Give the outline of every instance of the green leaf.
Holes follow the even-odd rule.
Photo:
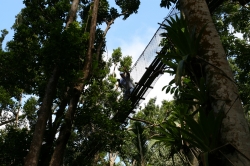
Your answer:
[[[181,60],[178,64],[177,70],[175,78],[176,84],[179,85],[181,84],[181,77],[183,72],[184,60]]]
[[[169,85],[173,85],[171,84],[175,83],[175,79],[172,79],[169,83]]]
[[[158,142],[160,141],[157,139],[151,138],[153,139],[150,139],[148,146],[148,150],[151,149],[152,146]]]
[[[166,93],[168,93],[170,91],[171,87],[172,86],[168,86],[167,90],[166,88]]]
[[[165,89],[167,89],[165,88],[169,86],[167,85],[163,87],[162,90],[163,91]]]
[[[173,87],[173,89],[172,87],[170,93],[173,94],[176,88],[177,87]]]

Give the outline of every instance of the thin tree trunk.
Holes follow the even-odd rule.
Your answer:
[[[141,137],[139,136],[141,136],[139,132],[137,125],[136,127],[137,131],[137,135],[139,146],[139,151],[141,159],[141,166],[142,166],[146,165],[144,163],[144,157],[142,147]]]
[[[67,93],[66,95],[62,101],[61,102],[59,108],[56,113],[56,116],[51,129],[48,134],[46,138],[45,139],[46,145],[45,143],[42,147],[41,153],[42,153],[40,157],[41,161],[41,163],[39,163],[39,165],[44,166],[50,165],[49,164],[53,150],[52,150],[55,137],[56,134],[59,127],[60,126],[62,117],[64,112],[67,105],[68,100]]]
[[[71,9],[70,9],[68,17],[66,21],[67,21],[66,28],[68,28],[71,23],[75,20],[77,11],[78,10],[79,0],[73,0],[71,5]]]
[[[137,161],[134,159],[132,163],[132,166],[135,166]]]
[[[36,124],[35,129],[33,136],[32,142],[31,143],[29,152],[25,159],[25,165],[28,166],[36,166],[38,163],[38,159],[40,152],[42,144],[44,133],[46,126],[47,120],[48,120],[51,109],[52,103],[56,93],[56,88],[59,77],[59,72],[60,74],[58,67],[55,67],[55,68],[50,79],[49,80],[45,91],[45,95],[43,99],[42,104],[39,110],[38,115],[38,119]]]
[[[97,15],[99,3],[99,0],[94,0],[94,4],[91,23],[90,32],[89,44],[87,56],[86,55],[83,71],[84,75],[82,79],[81,78],[82,83],[80,83],[76,86],[75,86],[73,95],[70,101],[69,107],[65,116],[65,123],[62,125],[55,149],[50,163],[50,166],[58,166],[62,163],[64,151],[66,147],[66,145],[71,134],[72,123],[74,119],[74,116],[77,105],[78,102],[82,91],[84,87],[85,83],[89,78],[90,73],[91,69],[92,59],[92,51],[94,47],[95,34],[96,30]]]
[[[49,117],[50,112],[52,105],[53,99],[55,96],[56,92],[56,88],[59,78],[60,74],[59,67],[56,65],[50,78],[46,88],[45,93],[42,104],[39,110],[38,118],[33,136],[33,138],[30,146],[30,150],[27,155],[25,159],[25,166],[35,166],[38,164],[38,160],[42,144],[45,129],[47,121]],[[73,0],[70,11],[69,12],[69,16],[67,20],[66,28],[73,22],[76,16],[76,12],[78,8],[79,0]]]
[[[109,155],[109,160],[110,164],[108,165],[113,166],[114,166],[115,162],[115,161],[117,157],[118,152],[114,153],[110,152]]]
[[[59,136],[57,143],[61,142],[59,146],[58,144],[58,151],[53,154],[53,156],[60,156],[64,155],[59,152],[63,152],[65,151],[61,149],[65,149],[67,143],[70,136],[71,135],[64,131],[72,132],[71,131],[71,125],[73,124],[68,123],[68,129],[67,129],[62,126],[62,127],[60,131],[60,134],[62,130],[62,137]],[[80,93],[81,93],[84,87],[84,83],[80,83],[74,88],[75,100],[73,96],[72,98],[71,106],[72,109],[71,110],[69,106],[68,113],[68,117],[72,118],[75,112],[75,110],[73,110],[73,105],[77,105],[78,102],[80,97]],[[115,19],[127,13],[125,12],[124,12],[108,22],[106,22],[107,26],[105,30],[104,31],[102,40],[97,49],[96,58],[96,59],[98,63],[101,57],[101,49],[104,42],[105,37],[112,24],[113,24]],[[85,65],[83,71],[86,71],[82,80],[82,82],[90,77],[90,69],[92,58],[92,56],[93,43],[92,45],[92,46],[89,44],[92,48],[92,49],[88,49],[88,56],[90,59],[87,58],[86,64]],[[95,144],[92,152],[87,152],[87,156],[85,157],[89,158],[93,157],[103,145],[100,147]],[[94,24],[92,24],[94,15],[93,15],[92,16],[92,20],[91,22],[92,28],[93,30],[93,25],[96,25],[96,20]],[[93,38],[89,40],[89,43],[92,43],[94,42],[94,37],[92,36]],[[93,8],[93,14],[95,13],[96,13],[97,16],[97,12],[98,11],[94,12],[95,8],[94,10]],[[92,8],[93,7],[89,8],[92,9]],[[92,34],[91,31],[90,34]],[[89,64],[87,63],[90,62]],[[71,112],[71,116],[70,114]],[[70,127],[70,131],[69,129]]]
[[[21,107],[22,98],[23,90],[22,90],[20,94],[19,102],[19,106],[18,109],[16,113],[16,126],[17,126],[19,118],[19,114]]]
[[[206,25],[204,33],[201,44],[202,50],[202,54],[207,62],[208,62],[205,67],[206,79],[206,83],[209,89],[209,93],[212,100],[211,106],[215,112],[224,111],[226,117],[224,118],[221,133],[221,141],[223,144],[230,143],[232,144],[244,154],[250,158],[250,136],[248,127],[247,122],[245,118],[243,108],[240,101],[239,97],[239,93],[236,85],[233,80],[233,75],[227,60],[226,55],[221,42],[217,31],[214,25],[207,5],[205,0],[180,0],[180,5],[183,13],[188,21],[190,28],[195,28],[199,30]],[[233,155],[228,156],[232,162],[236,165],[250,165],[250,163],[241,156],[235,152]]]
[[[100,159],[100,154],[101,153],[97,152],[94,157],[92,166],[97,166],[98,165],[99,157]]]
[[[50,162],[50,166],[59,166],[62,164],[64,151],[66,147],[66,145],[71,134],[72,122],[74,114],[80,94],[76,91],[76,92],[70,102],[69,107],[66,113],[65,118],[65,123],[63,123],[60,129],[60,133],[58,138],[56,142],[56,146]]]
[[[97,62],[99,62],[99,61],[101,58],[100,59],[101,55],[101,49],[103,45],[104,41],[105,38],[107,33],[111,26],[114,22],[115,19],[121,16],[119,14],[119,16],[113,19],[109,22],[106,22],[107,26],[105,30],[104,31],[102,39],[97,49]]]

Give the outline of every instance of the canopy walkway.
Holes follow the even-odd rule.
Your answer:
[[[131,72],[131,77],[136,85],[131,95],[130,99],[132,103],[132,108],[130,109],[133,109],[142,102],[153,88],[153,87],[163,73],[162,74],[162,70],[167,66],[163,63],[162,63],[160,59],[156,56],[158,54],[155,52],[160,52],[161,49],[160,44],[162,38],[160,34],[164,32],[164,31],[160,26],[138,59],[133,66]],[[170,17],[171,16],[175,15],[180,12],[178,11],[174,6],[166,18],[166,19]],[[167,24],[167,20],[163,20],[163,24]]]
[[[146,97],[153,87],[162,74],[161,70],[165,68],[165,64],[162,63],[156,56],[156,52],[159,52],[161,49],[160,44],[162,37],[159,35],[165,31],[160,26],[157,30],[152,38],[140,56],[137,60],[132,68],[130,75],[136,85],[129,99],[131,102],[131,110],[125,113],[119,113],[115,115],[115,118],[118,118],[120,122],[122,122],[128,117],[130,113],[134,113],[133,111],[136,106],[140,104]],[[213,13],[217,7],[218,7],[226,0],[217,1],[219,0],[206,0],[210,13]],[[181,13],[176,9],[176,5],[175,4],[165,19],[162,23],[163,24],[168,24],[166,20],[167,19],[172,16]],[[237,0],[241,5],[245,5],[250,2],[250,0]]]
[[[142,102],[142,100],[146,98],[146,97],[153,87],[162,74],[162,68],[163,70],[166,66],[166,65],[162,63],[160,59],[156,57],[156,52],[159,52],[161,49],[160,44],[162,37],[159,35],[165,31],[160,26],[138,59],[133,66],[130,75],[136,85],[129,99],[131,102],[131,109],[125,112],[118,112],[114,117],[115,120],[119,122],[123,123],[129,115],[130,114],[135,112],[133,111],[136,107],[138,105]],[[212,13],[213,13],[215,9],[225,1],[226,0],[206,0],[207,3],[211,14]],[[176,5],[174,5],[174,6],[170,11],[166,18],[162,23],[163,24],[168,24],[166,20],[170,17],[174,15],[179,14],[179,10],[176,9]],[[245,5],[246,3],[250,2],[250,0],[238,0],[241,5]]]
[[[124,112],[122,111],[118,111],[114,116],[112,119],[117,122],[123,125],[126,120],[133,111],[136,105],[140,104],[142,99],[146,97],[149,92],[155,84],[161,75],[161,74],[160,70],[166,66],[156,57],[156,52],[160,51],[162,49],[159,45],[161,41],[161,36],[159,35],[165,31],[159,27],[158,29],[147,46],[138,59],[135,63],[130,74],[134,81],[135,82],[137,83],[135,88],[130,98],[131,104],[131,109]],[[99,141],[97,145],[96,142],[91,142],[93,143],[89,146],[92,147],[90,152],[89,150],[85,156],[85,158],[90,158],[94,156],[100,149],[100,147],[104,147],[107,146],[105,142]],[[174,8],[173,8],[167,16],[167,18],[171,16],[175,15],[180,12]],[[211,0],[207,0],[207,2],[216,2],[217,0]],[[162,22],[165,24],[168,22],[164,21]],[[219,0],[217,1],[222,1],[224,0]],[[250,0],[246,0],[246,1],[250,1]]]
[[[159,52],[161,49],[160,44],[162,37],[159,35],[165,31],[160,26],[142,53],[132,67],[130,74],[131,77],[136,85],[129,99],[131,102],[131,109],[125,112],[120,112],[115,115],[114,119],[115,119],[120,122],[124,122],[127,117],[128,117],[130,113],[134,113],[134,111],[133,111],[136,107],[138,105],[142,102],[142,100],[146,98],[146,97],[162,74],[162,70],[165,66],[157,56],[156,58],[156,52]],[[173,7],[169,13],[166,18],[167,18],[176,14],[180,12],[174,7]],[[167,24],[167,23],[166,19],[161,23]]]

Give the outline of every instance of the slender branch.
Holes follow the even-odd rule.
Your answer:
[[[23,89],[20,94],[19,103],[19,108],[17,109],[16,116],[16,124],[17,126],[19,115],[19,113],[21,109],[21,105],[22,97]]]
[[[0,126],[7,124],[11,122],[13,122],[17,119],[15,118],[13,119],[11,119],[0,123]]]
[[[0,126],[7,124],[11,122],[12,122],[16,121],[16,117],[13,119],[11,119],[0,123]],[[25,115],[21,115],[20,117],[19,115],[19,119],[21,119],[25,118]]]
[[[128,117],[128,119],[141,122],[152,125],[156,125],[148,121],[141,119]]]

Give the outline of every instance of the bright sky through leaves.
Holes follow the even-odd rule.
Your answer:
[[[131,16],[125,21],[121,18],[115,21],[107,35],[107,48],[108,52],[104,53],[110,57],[112,53],[112,50],[121,47],[123,55],[129,55],[133,56],[133,61],[136,61],[145,48],[156,31],[158,29],[159,25],[167,15],[170,12],[165,8],[160,8],[160,0],[142,0],[138,13]],[[9,32],[3,44],[4,48],[6,42],[12,39],[14,33],[11,27],[15,21],[15,17],[20,11],[24,7],[23,0],[1,0],[0,20],[1,18],[0,30],[7,29]],[[155,85],[154,88],[147,97],[147,102],[151,98],[157,96],[157,104],[160,104],[163,99],[169,100],[173,98],[161,91],[162,87],[168,83],[171,79],[168,75],[163,75],[158,81]],[[111,5],[115,5],[112,2]]]

